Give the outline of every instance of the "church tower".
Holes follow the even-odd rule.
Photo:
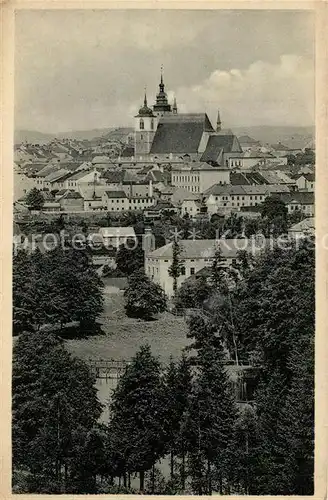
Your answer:
[[[147,100],[146,92],[145,91],[144,102],[143,106],[139,109],[139,113],[135,117],[135,155],[136,157],[145,155],[149,154],[150,150],[156,130],[157,126],[157,118],[153,111],[148,107]]]
[[[163,80],[163,68],[161,68],[161,77],[159,87],[159,91],[156,96],[156,102],[153,107],[153,109],[154,113],[158,116],[162,116],[170,114],[172,114],[172,108],[168,101],[167,95],[165,91],[165,86]]]

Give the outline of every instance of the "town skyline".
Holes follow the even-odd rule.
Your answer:
[[[180,113],[191,112],[206,112],[213,123],[219,107],[224,128],[268,125],[273,126],[314,126],[314,15],[307,11],[132,11],[21,11],[16,14],[15,93],[15,128],[48,133],[55,133],[125,126],[133,126],[133,118],[142,104],[145,86],[149,105],[153,106],[160,78],[160,67],[164,65],[164,81],[170,102],[176,97]],[[190,30],[193,20],[197,21]]]

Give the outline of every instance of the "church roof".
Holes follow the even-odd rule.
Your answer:
[[[165,116],[160,119],[153,141],[150,152],[154,154],[177,153],[197,153],[199,145],[203,132],[206,131],[215,132],[206,113],[195,113],[193,114],[182,114]]]
[[[240,145],[236,136],[231,133],[230,135],[224,134],[211,135],[208,140],[205,151],[201,157],[201,161],[208,162],[214,162],[219,164],[223,153],[242,152]]]

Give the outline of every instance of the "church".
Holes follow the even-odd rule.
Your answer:
[[[159,91],[156,96],[156,101],[152,107],[148,106],[147,97],[145,92],[143,105],[135,117],[134,138],[134,161],[139,162],[148,159],[159,162],[181,159],[190,162],[203,162],[217,168],[229,169],[229,159],[241,154],[242,150],[237,138],[232,131],[222,129],[221,124],[220,112],[218,110],[216,128],[213,127],[207,113],[179,113],[175,98],[173,104],[169,104],[162,72],[161,73]]]

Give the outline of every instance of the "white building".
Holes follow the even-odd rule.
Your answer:
[[[220,248],[225,265],[228,266],[237,262],[239,251],[244,250],[254,253],[261,251],[267,244],[266,240],[244,239],[197,240],[180,240],[179,245],[181,250],[180,259],[183,264],[182,273],[178,280],[178,288],[188,277],[192,276],[202,269],[211,265],[215,252]],[[173,295],[173,279],[169,273],[170,266],[172,265],[173,241],[161,247],[149,252],[145,252],[145,272],[154,282],[160,285],[169,297]]]
[[[96,235],[97,236],[97,240],[99,243],[99,235],[104,246],[109,247],[111,246],[117,248],[122,244],[126,244],[127,241],[133,240],[137,243],[137,238],[133,227],[101,227]],[[91,242],[94,235],[89,235],[89,239]]]

